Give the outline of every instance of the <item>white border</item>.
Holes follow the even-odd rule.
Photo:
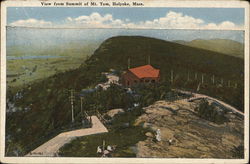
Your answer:
[[[4,141],[5,131],[5,112],[6,84],[6,27],[5,29],[6,21],[6,7],[17,6],[30,6],[42,7],[40,1],[33,1],[5,1],[1,3],[1,102],[0,120],[1,125],[0,138],[1,136],[0,145],[0,162],[13,163],[234,163],[247,163],[249,156],[249,90],[249,3],[242,1],[198,1],[174,1],[154,0],[156,1],[148,0],[128,0],[131,2],[135,1],[142,2],[146,5],[143,7],[184,7],[186,8],[193,7],[208,8],[206,7],[227,8],[245,8],[245,62],[245,124],[244,133],[245,159],[196,159],[174,158],[169,159],[163,158],[79,158],[57,157],[50,157],[52,158],[44,157],[4,157],[5,139]],[[88,0],[93,1],[101,2],[101,0]],[[110,0],[102,0],[108,2],[113,2]],[[55,1],[58,2],[66,2],[64,1]],[[121,3],[125,1],[120,0]],[[84,0],[74,1],[77,2]],[[43,1],[47,3],[47,0]]]

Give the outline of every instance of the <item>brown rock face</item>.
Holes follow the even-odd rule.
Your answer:
[[[137,144],[137,157],[157,157],[180,158],[234,158],[232,151],[233,149],[243,143],[244,129],[244,119],[232,113],[227,113],[227,117],[230,121],[219,125],[201,118],[195,113],[194,109],[199,102],[176,101],[174,102],[158,101],[155,103],[145,108],[144,107],[145,113],[138,118],[135,123],[137,125],[142,124],[144,128],[152,128],[152,133],[146,133],[147,139],[138,143]],[[161,133],[161,141],[159,142],[155,140],[155,133],[156,129],[160,129]]]

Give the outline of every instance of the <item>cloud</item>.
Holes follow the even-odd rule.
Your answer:
[[[120,28],[125,26],[124,21],[123,21],[119,19],[114,19],[112,15],[111,14],[107,14],[103,16],[96,12],[95,12],[90,15],[89,16],[85,15],[74,18],[68,17],[66,18],[65,25],[66,26],[74,27],[74,26],[78,27],[89,28]]]
[[[227,21],[222,22],[218,24],[212,23],[207,23],[203,20],[198,18],[196,18],[186,15],[181,14],[183,13],[172,12],[174,11],[170,11],[163,17],[162,17],[152,20],[144,21],[137,23],[133,23],[127,24],[128,27],[133,28],[144,28],[148,29],[149,28],[168,29],[205,29],[209,30],[213,29],[230,30],[239,30],[243,29],[242,27],[234,24],[233,22]]]
[[[10,26],[18,26],[25,27],[23,26],[28,27],[47,27],[52,26],[52,22],[42,20],[32,19],[28,19],[26,20],[19,20],[11,23]]]
[[[204,20],[187,15],[179,12],[169,11],[165,16],[157,18],[152,20],[148,20],[137,22],[133,22],[127,18],[123,20],[121,19],[116,19],[110,14],[102,15],[96,12],[91,13],[93,14],[79,16],[74,18],[70,17],[65,18],[65,20],[59,23],[55,23],[49,22],[42,20],[30,19],[24,20],[20,20],[12,23],[9,25],[16,26],[25,26],[44,27],[48,26],[58,28],[62,27],[73,28],[123,28],[146,29],[199,29],[214,30],[212,29],[219,30],[217,29],[224,30],[243,30],[243,26],[237,25],[232,22],[226,20],[217,24],[212,22],[205,22]]]

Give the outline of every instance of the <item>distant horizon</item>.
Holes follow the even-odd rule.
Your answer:
[[[58,46],[67,46],[67,44],[78,44],[83,46],[87,46],[90,44],[96,45],[101,43],[107,39],[116,36],[138,36],[151,37],[168,41],[173,41],[177,40],[190,41],[198,39],[208,40],[215,39],[226,39],[236,41],[240,43],[244,44],[244,31],[238,31],[222,30],[224,31],[216,30],[176,30],[156,29],[142,29],[144,30],[138,29],[77,29],[79,30],[71,29],[62,29],[58,30],[54,29],[38,29],[16,28],[7,28],[7,51],[14,51],[10,49],[14,46],[21,48],[26,51],[29,51],[29,49],[36,48],[37,51],[45,49],[52,49]]]

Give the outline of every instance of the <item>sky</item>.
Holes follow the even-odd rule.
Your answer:
[[[197,29],[216,30],[220,29],[225,30],[243,30],[244,26],[244,8],[165,8],[146,8],[148,7],[140,8],[117,8],[113,7],[109,8],[92,8],[84,7],[86,8],[44,7],[9,7],[7,10],[7,24],[10,26],[18,26],[52,28],[114,28],[147,29]]]
[[[99,44],[110,37],[122,35],[128,36],[137,35],[156,38],[170,41],[179,40],[189,41],[197,39],[228,39],[244,43],[244,8],[155,8],[114,8],[116,7],[105,8],[91,7],[93,8],[83,7],[68,8],[62,7],[7,7],[7,44],[8,50],[15,50],[14,46],[24,49],[26,51],[32,47],[36,47],[36,49],[48,49],[58,45],[63,46],[73,44],[87,46],[90,44]],[[22,28],[24,27],[33,27],[31,28]]]

